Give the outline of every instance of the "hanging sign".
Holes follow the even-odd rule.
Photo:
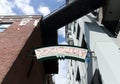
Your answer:
[[[77,47],[67,46],[51,46],[53,47],[48,47],[36,49],[35,52],[37,59],[41,60],[54,59],[52,58],[63,59],[73,59],[83,61],[85,61],[86,56],[87,52],[87,51],[88,50]]]

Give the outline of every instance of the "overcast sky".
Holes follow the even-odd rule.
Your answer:
[[[47,15],[54,10],[58,8],[65,3],[65,0],[0,0],[0,15],[41,15],[45,16]],[[60,69],[59,71],[59,75],[55,75],[54,78],[56,82],[56,84],[65,84],[66,80],[65,77],[66,79],[66,61],[59,61],[59,65]],[[64,37],[65,39],[65,29],[64,27],[60,29],[59,30],[58,32],[59,36],[59,40],[58,38],[59,44],[66,44]]]

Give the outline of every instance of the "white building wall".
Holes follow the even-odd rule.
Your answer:
[[[96,56],[97,56],[98,63],[98,67],[99,69],[102,76],[103,82],[105,84],[120,84],[120,79],[119,81],[120,75],[118,74],[120,70],[120,67],[118,67],[120,63],[119,60],[120,58],[119,47],[115,42],[113,39],[114,38],[109,37],[106,32],[105,32],[101,26],[102,25],[96,24],[98,23],[93,20],[95,19],[91,19],[91,18],[89,19],[93,22],[87,22],[86,20],[85,25],[86,26],[82,28],[85,28],[84,32],[86,40],[86,41],[91,51],[94,51]],[[96,65],[95,67],[93,63],[93,71],[96,67],[97,69]]]
[[[102,77],[103,84],[120,84],[120,74],[119,76],[120,66],[119,68],[120,63],[119,58],[120,60],[120,33],[117,38],[113,38],[108,35],[106,31],[104,31],[104,26],[103,26],[96,21],[95,17],[90,14],[86,16],[77,20],[76,22],[77,23],[72,23],[71,30],[72,28],[72,36],[74,43],[74,45],[79,46],[81,46],[81,42],[84,34],[85,38],[85,40],[87,44],[88,50],[93,51],[94,51],[95,57],[98,59],[94,59],[93,57],[92,64],[92,76],[93,76],[96,69],[98,68]],[[78,83],[74,78],[75,78],[75,75],[70,75],[72,79],[70,80],[72,80],[71,84],[91,84],[86,82],[87,79],[86,70],[87,67],[85,63],[83,63],[76,61],[72,61],[72,65],[71,67],[75,74],[76,73],[78,72],[76,71],[77,67],[79,67],[79,71],[81,76],[81,78],[85,79],[85,81],[81,80],[82,81]],[[80,36],[78,41],[76,38],[77,32],[77,25],[79,24],[81,28],[81,31]],[[74,33],[73,34],[74,25],[75,24],[76,28],[76,32]],[[90,81],[93,78],[91,77]]]

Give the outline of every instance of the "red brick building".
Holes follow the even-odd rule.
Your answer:
[[[33,15],[35,16],[0,16],[0,83],[3,84],[42,84],[46,82],[46,81],[51,79],[46,77],[52,77],[50,76],[46,76],[46,73],[44,69],[47,65],[45,65],[41,62],[38,62],[38,61],[34,55],[34,49],[39,47],[43,46],[42,38],[41,33],[40,22],[41,16]],[[46,83],[49,84],[51,83]]]

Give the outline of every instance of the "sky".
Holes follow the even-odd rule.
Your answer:
[[[39,14],[43,14],[44,16],[48,14],[52,11],[56,9],[65,3],[65,0],[0,0],[0,14],[3,15],[7,15],[5,14],[10,15],[26,15]]]
[[[41,15],[45,16],[49,14],[51,12],[55,10],[64,4],[65,4],[65,0],[0,0],[0,15]],[[60,36],[58,40],[60,44],[61,43],[65,43],[64,40],[64,35],[65,37],[64,33],[64,29],[65,29],[64,27],[60,29],[59,32],[59,36]]]
[[[66,77],[67,79],[67,74],[68,64],[68,60],[64,59],[66,60],[59,60],[59,74],[58,75],[54,75],[53,78],[53,79],[55,82],[55,84],[66,84],[67,80]]]
[[[49,14],[51,12],[55,10],[64,4],[65,4],[65,0],[0,0],[0,15],[41,15],[45,16]],[[65,81],[66,83],[66,78],[65,80],[67,72],[66,69],[67,66],[66,65],[67,62],[65,61],[59,61],[59,75],[54,75],[54,79],[56,83],[57,84],[66,84]],[[65,27],[63,27],[59,29],[58,32],[59,37],[58,40],[59,44],[66,44],[65,39]]]

